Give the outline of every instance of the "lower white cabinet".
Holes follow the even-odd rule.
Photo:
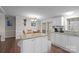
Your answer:
[[[58,46],[71,52],[79,52],[79,37],[71,35],[68,35],[60,33],[52,33],[51,36],[51,42]]]
[[[50,33],[50,39],[53,44],[54,44],[55,40],[56,34],[52,33]]]
[[[61,40],[61,44],[60,45],[65,48],[65,47],[69,47],[69,43],[68,36],[66,35],[60,34]]]
[[[44,37],[40,37],[29,39],[23,40],[21,48],[21,52],[26,53],[35,53],[48,52],[48,37],[46,36],[42,36]]]
[[[63,36],[57,33],[51,33],[51,37],[50,35],[51,39],[51,41],[53,44],[62,46],[62,41],[63,43],[62,39],[63,40],[62,38],[64,38],[60,36]]]
[[[71,36],[69,37],[70,43],[70,50],[75,52],[79,52],[79,37],[75,36]]]
[[[58,34],[56,34],[55,39],[55,44],[60,45],[61,45],[61,43],[62,37]]]

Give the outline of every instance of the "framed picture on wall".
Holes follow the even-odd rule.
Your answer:
[[[12,21],[8,20],[7,21],[7,26],[12,26]]]
[[[12,26],[12,22],[11,18],[12,20],[11,16],[7,16],[5,17],[6,21],[6,25],[8,26]]]

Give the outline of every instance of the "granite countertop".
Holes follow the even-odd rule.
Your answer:
[[[36,38],[46,36],[48,35],[41,33],[32,33],[30,34],[26,34],[21,36],[21,40],[24,39],[22,40],[29,39]]]

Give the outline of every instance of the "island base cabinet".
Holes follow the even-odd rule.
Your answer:
[[[50,46],[52,45],[50,44],[49,43],[49,42],[47,38],[49,38],[47,36],[44,38],[42,38],[42,43],[40,44],[42,44],[41,48],[42,48],[41,52],[50,52],[48,51]]]
[[[40,53],[42,49],[41,46],[42,48],[42,37],[38,37],[40,38],[35,38],[34,43],[34,52],[36,53]]]
[[[33,44],[32,40],[34,39],[31,39],[27,40],[23,40],[22,47],[21,48],[21,52],[24,53],[30,53],[34,52],[33,48]]]
[[[41,53],[39,52],[43,53],[41,52],[47,52],[48,50],[48,41],[47,37],[48,36],[44,37],[35,38],[35,45],[34,46],[36,54],[37,53]]]
[[[23,40],[22,46],[21,49],[22,54],[23,53],[39,53],[48,52],[48,48],[49,50],[48,45],[48,37],[46,36],[42,37],[38,37],[36,38]]]

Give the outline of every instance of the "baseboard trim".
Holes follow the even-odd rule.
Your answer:
[[[16,38],[17,37],[8,37],[4,39]]]

